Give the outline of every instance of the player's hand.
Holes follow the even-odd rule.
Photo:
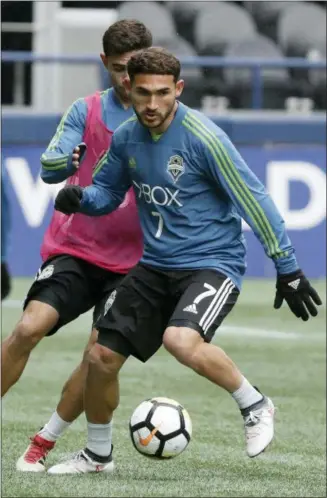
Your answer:
[[[298,271],[289,274],[277,275],[276,290],[277,288],[274,303],[274,308],[279,309],[282,305],[284,298],[293,313],[304,321],[309,320],[309,314],[314,317],[319,313],[315,305],[321,305],[322,302],[318,294],[307,279],[301,270],[296,270]]]
[[[80,164],[80,158],[83,157],[84,153],[86,149],[86,144],[84,143],[82,143],[80,144],[74,148],[72,156],[72,163],[75,168],[78,169]]]
[[[54,204],[55,209],[65,214],[69,215],[78,212],[80,208],[80,202],[82,198],[83,194],[83,190],[80,186],[76,185],[68,185],[61,189],[58,193],[55,200],[55,206]]]

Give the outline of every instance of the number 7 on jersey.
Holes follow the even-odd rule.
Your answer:
[[[159,212],[155,211],[152,211],[151,213],[153,216],[158,218],[158,227],[157,231],[155,235],[156,238],[160,238],[161,235],[163,230],[163,220],[162,216]]]

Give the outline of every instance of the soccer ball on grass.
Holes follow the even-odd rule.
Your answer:
[[[129,425],[132,442],[137,451],[146,456],[163,459],[173,458],[183,452],[189,444],[192,433],[192,423],[189,415],[185,408],[176,401],[165,397],[156,397],[141,402],[134,411],[131,417]]]

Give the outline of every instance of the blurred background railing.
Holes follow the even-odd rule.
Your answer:
[[[261,57],[254,58],[246,57],[241,58],[237,57],[197,56],[181,56],[180,60],[183,68],[210,68],[215,69],[222,68],[227,71],[233,69],[235,79],[239,79],[244,78],[244,74],[250,73],[252,82],[251,89],[251,105],[252,109],[262,109],[264,87],[264,74],[267,69],[301,69],[309,71],[317,70],[326,71],[326,61],[320,60],[310,60],[303,58],[272,59],[268,60]],[[98,66],[99,70],[99,81],[95,88],[104,89],[109,86],[108,76],[97,56],[89,56],[38,54],[27,52],[3,51],[1,54],[2,63],[14,63],[15,66],[26,63],[61,64],[77,64]],[[58,94],[57,96],[52,89],[46,101],[42,106],[51,104],[48,99],[58,101]],[[22,72],[22,67],[20,70],[16,69],[16,73]],[[42,86],[42,80],[37,84]],[[186,88],[189,82],[186,79]],[[58,86],[55,90],[59,91]],[[247,69],[247,73],[243,72]]]
[[[257,109],[293,112],[326,111],[326,2],[320,1],[188,1],[93,1],[2,2],[2,105],[11,108],[25,107],[53,112],[62,112],[75,99],[107,86],[109,80],[96,63],[101,48],[101,36],[111,23],[123,18],[136,18],[144,22],[153,33],[155,45],[163,46],[180,57],[183,63],[182,75],[187,83],[182,99],[189,105],[213,113]],[[48,55],[57,58],[55,63],[45,62]]]

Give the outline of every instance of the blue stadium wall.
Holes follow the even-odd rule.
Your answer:
[[[326,119],[322,117],[264,117],[243,117],[228,117],[214,118],[215,122],[225,130],[234,142],[249,165],[267,187],[276,204],[282,212],[301,266],[311,278],[326,277]],[[41,263],[39,252],[43,234],[50,220],[53,209],[53,202],[59,186],[45,185],[40,178],[40,157],[56,129],[61,116],[49,115],[7,115],[3,113],[2,118],[2,152],[3,166],[7,169],[10,183],[12,206],[12,227],[9,263],[14,276],[34,276]],[[265,255],[261,246],[247,226],[244,226],[248,247],[248,277],[271,277],[275,275],[273,264]]]

